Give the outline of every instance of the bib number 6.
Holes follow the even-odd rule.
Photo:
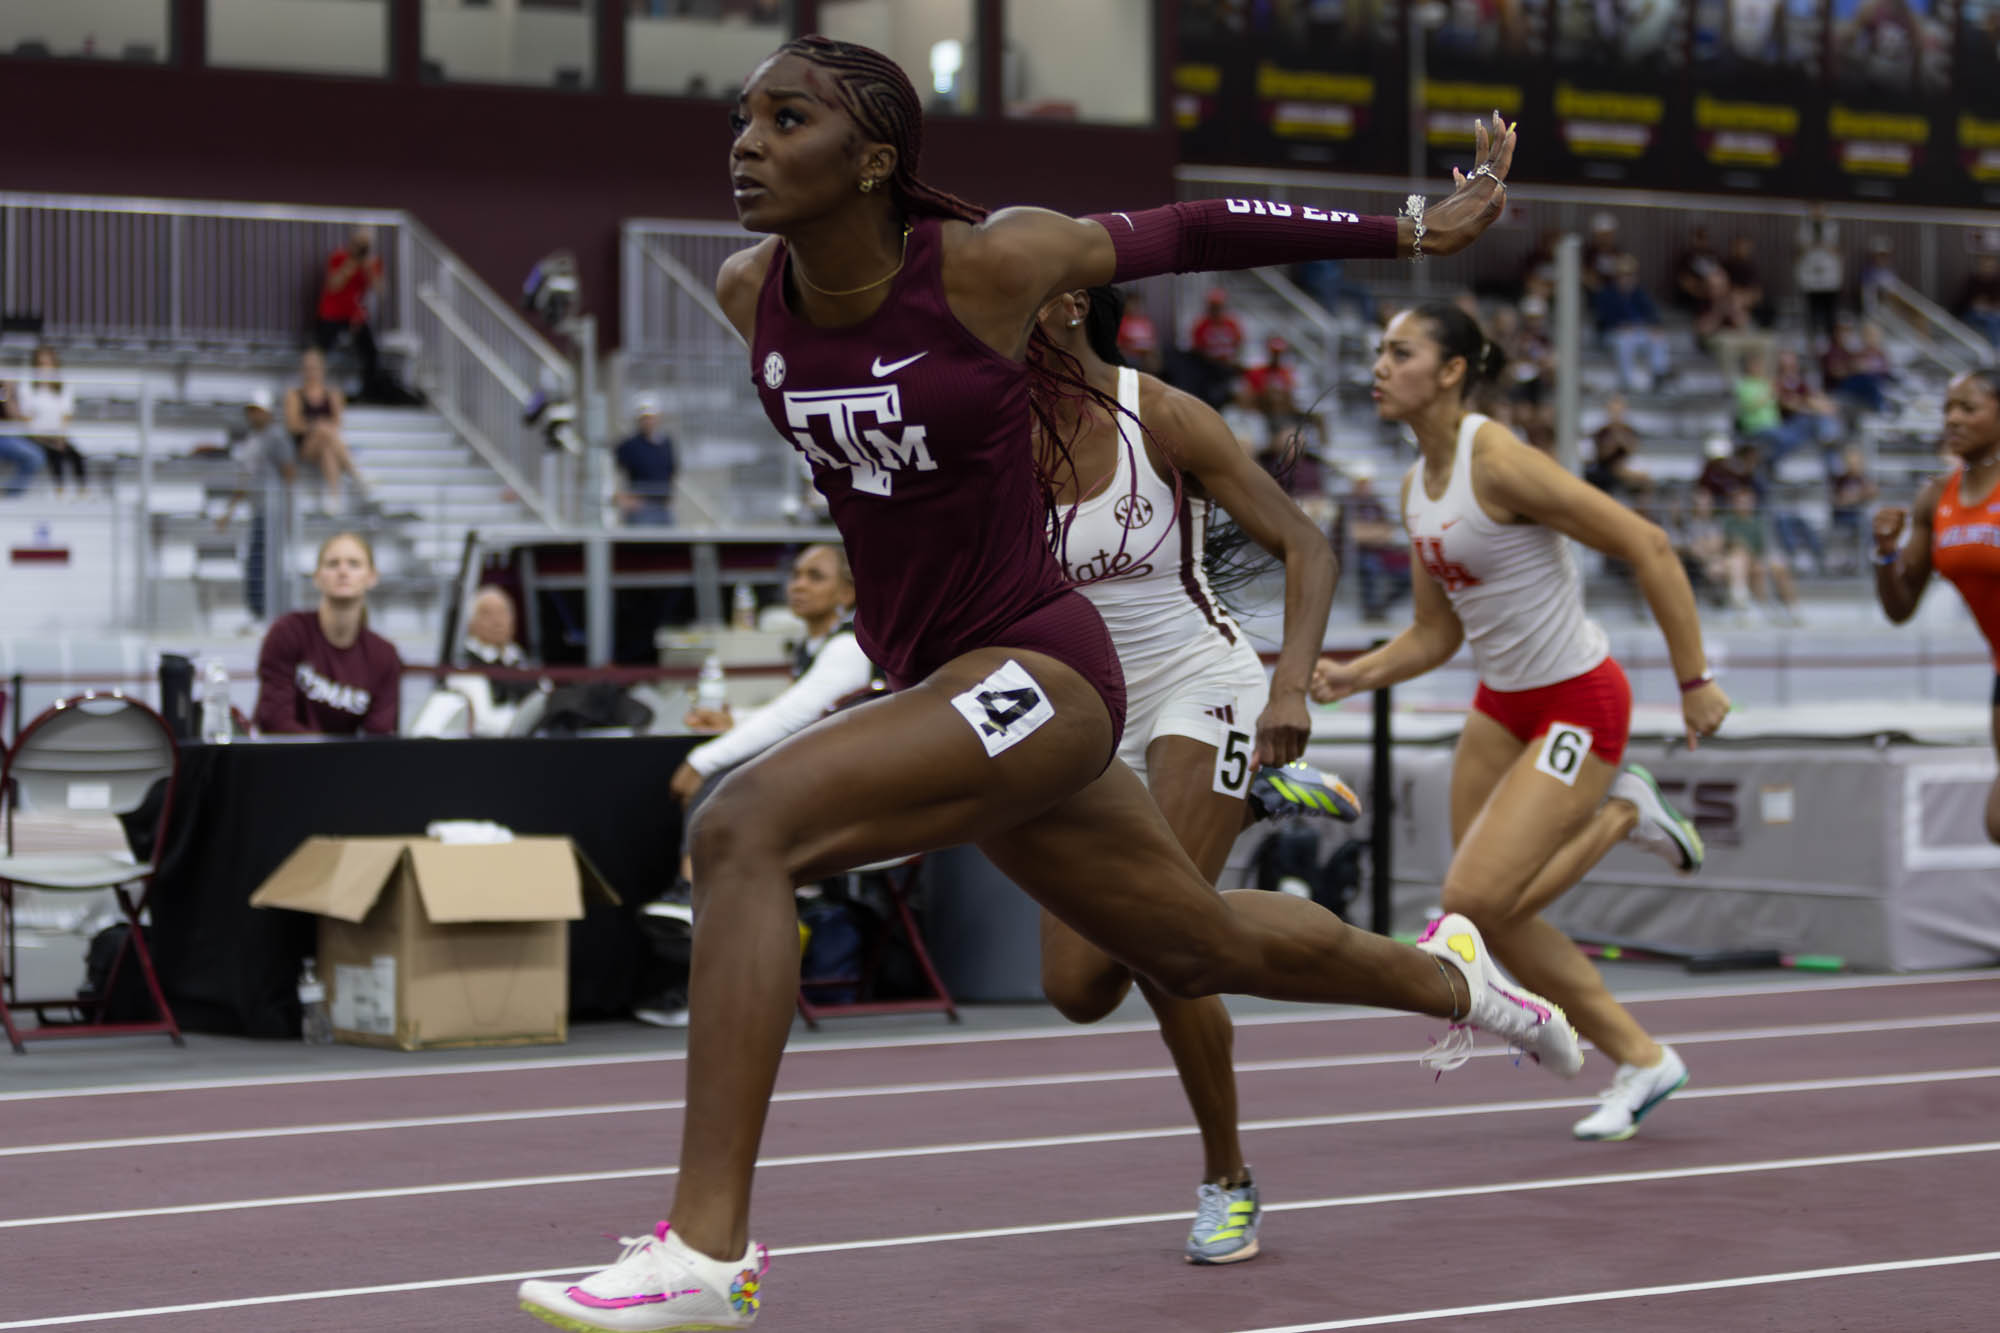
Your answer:
[[[1584,758],[1590,751],[1593,735],[1589,729],[1568,724],[1557,723],[1550,726],[1535,764],[1536,769],[1553,777],[1568,786],[1574,786]]]

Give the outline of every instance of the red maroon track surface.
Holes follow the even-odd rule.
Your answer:
[[[760,1331],[935,1330],[1237,1333],[1294,1326],[1528,1330],[1991,1330],[2000,1272],[2000,977],[1646,1001],[1635,1012],[1688,1059],[1695,1081],[1626,1144],[1577,1144],[1567,1130],[1609,1070],[1596,1056],[1574,1085],[1492,1054],[1434,1083],[1412,1058],[1436,1024],[1399,1016],[1248,1025],[1237,1036],[1246,1147],[1267,1201],[1263,1258],[1233,1269],[1194,1269],[1178,1260],[1200,1154],[1157,1037],[1141,1032],[913,1044],[790,1054],[763,1149],[755,1233],[776,1249]],[[528,1330],[542,1326],[513,1311],[517,1276],[598,1266],[665,1211],[686,1067],[660,1062],[0,1101],[0,1328],[75,1327],[170,1333],[216,1330]]]

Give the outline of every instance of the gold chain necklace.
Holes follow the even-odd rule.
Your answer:
[[[889,273],[867,284],[851,289],[837,291],[823,288],[812,282],[797,265],[793,265],[793,272],[805,286],[819,294],[831,297],[845,297],[868,291],[892,280],[902,271],[906,263],[908,240],[914,225],[905,223],[902,236],[902,250],[897,264]]]

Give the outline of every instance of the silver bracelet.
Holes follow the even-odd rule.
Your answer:
[[[1413,221],[1413,248],[1411,257],[1413,261],[1421,261],[1424,257],[1422,250],[1422,243],[1426,233],[1426,224],[1424,218],[1426,200],[1423,195],[1414,193],[1408,196],[1401,213]]]

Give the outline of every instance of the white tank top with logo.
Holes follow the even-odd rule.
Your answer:
[[[1443,497],[1433,501],[1425,491],[1421,458],[1411,469],[1403,515],[1415,558],[1446,593],[1464,629],[1480,679],[1494,691],[1517,691],[1542,687],[1580,676],[1601,664],[1609,654],[1606,633],[1585,615],[1580,579],[1565,536],[1538,523],[1498,524],[1480,507],[1473,486],[1474,438],[1488,417],[1467,413],[1461,425],[1449,484]]]
[[[1191,653],[1209,645],[1224,654],[1246,642],[1241,630],[1211,592],[1202,564],[1209,502],[1177,491],[1152,465],[1139,424],[1140,380],[1137,370],[1125,366],[1118,370],[1119,441],[1114,474],[1102,491],[1067,510],[1068,531],[1059,551],[1072,580],[1091,579],[1077,589],[1096,606],[1113,639],[1130,692],[1140,692],[1148,678],[1166,668],[1185,664]]]

